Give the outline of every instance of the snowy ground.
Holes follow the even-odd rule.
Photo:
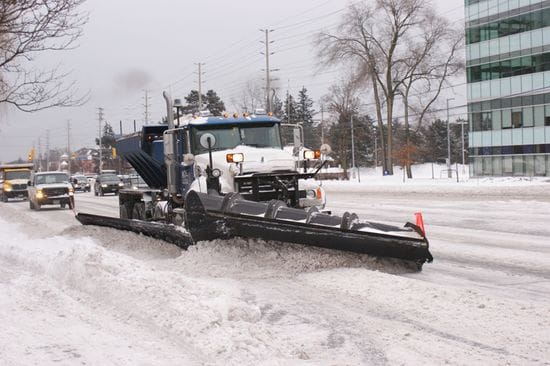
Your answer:
[[[334,212],[353,211],[361,217],[400,225],[422,211],[435,261],[414,274],[388,260],[295,245],[241,240],[200,243],[186,252],[160,241],[111,229],[79,226],[71,211],[47,207],[37,212],[29,210],[27,201],[0,203],[0,320],[0,365],[412,365],[550,365],[550,179],[512,179],[441,180],[438,167],[433,180],[429,166],[415,172],[415,179],[403,182],[399,169],[394,177],[383,177],[362,170],[361,182],[323,182],[329,197],[328,205]],[[87,192],[76,194],[77,210],[116,216],[117,197],[95,197]]]

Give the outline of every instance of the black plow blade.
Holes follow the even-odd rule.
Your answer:
[[[155,222],[116,218],[96,215],[83,213],[77,213],[76,218],[82,225],[94,225],[107,227],[134,232],[166,241],[174,244],[184,249],[193,244],[193,241],[191,237],[183,228],[172,225]]]
[[[210,195],[191,191],[186,195],[186,225],[194,241],[221,239],[240,237],[293,243],[374,255],[381,257],[390,257],[413,263],[420,270],[424,262],[430,262],[434,259],[429,251],[429,245],[420,228],[408,222],[404,227],[399,227],[371,222],[360,222],[355,214],[346,213],[340,217],[318,212],[315,208],[304,210],[289,208],[279,201],[259,202],[245,200],[238,194],[233,193],[225,196]]]

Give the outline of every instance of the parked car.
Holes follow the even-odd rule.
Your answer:
[[[102,196],[107,193],[113,193],[116,195],[118,195],[120,189],[124,187],[124,184],[120,178],[116,175],[111,173],[103,174],[98,175],[95,181],[94,186],[94,192],[95,196]]]
[[[70,209],[74,208],[74,189],[71,183],[70,183],[68,174],[56,171],[51,171],[49,172],[38,172],[31,175],[31,179],[28,183],[28,197],[30,209],[34,209],[39,210],[42,205],[60,205],[61,208],[65,208],[67,205]]]
[[[72,176],[71,177],[71,182],[75,191],[91,192],[91,185],[88,181],[87,177],[83,175],[80,175],[76,174]]]

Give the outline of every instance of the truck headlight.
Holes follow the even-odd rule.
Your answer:
[[[239,163],[244,161],[244,154],[240,153],[229,153],[231,154],[226,154],[226,161],[229,163]]]
[[[117,185],[119,185],[119,187],[123,187],[124,185],[125,184],[121,182]]]
[[[304,159],[310,160],[313,159],[319,159],[321,154],[320,155],[320,150],[307,150],[305,151],[304,152]]]
[[[75,195],[74,194],[74,189],[73,187],[69,187],[68,190],[68,192],[69,196]]]
[[[107,186],[107,184],[101,184],[101,185],[102,188],[106,188]]]
[[[44,195],[42,190],[37,190],[36,193],[36,197],[37,199],[41,199],[44,198]]]
[[[11,184],[9,183],[4,183],[3,190],[6,192],[11,192],[13,188]]]
[[[307,190],[306,193],[306,197],[309,199],[315,199],[316,197],[316,191],[314,190]]]

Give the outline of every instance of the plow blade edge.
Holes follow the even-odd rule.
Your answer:
[[[184,249],[193,244],[193,241],[190,235],[181,228],[171,225],[157,222],[153,222],[109,217],[83,213],[79,213],[75,216],[77,220],[84,225],[92,225],[109,227],[121,230],[131,231],[166,241],[175,244]]]
[[[430,262],[434,259],[429,251],[429,244],[421,229],[408,222],[403,228],[374,222],[360,222],[355,214],[346,213],[340,217],[319,212],[314,208],[307,210],[289,208],[280,201],[260,202],[245,200],[238,194],[233,193],[223,196],[210,195],[191,191],[186,195],[186,225],[194,241],[221,239],[240,237],[293,243],[374,255],[382,257],[390,257],[413,262],[420,270],[424,262]]]

